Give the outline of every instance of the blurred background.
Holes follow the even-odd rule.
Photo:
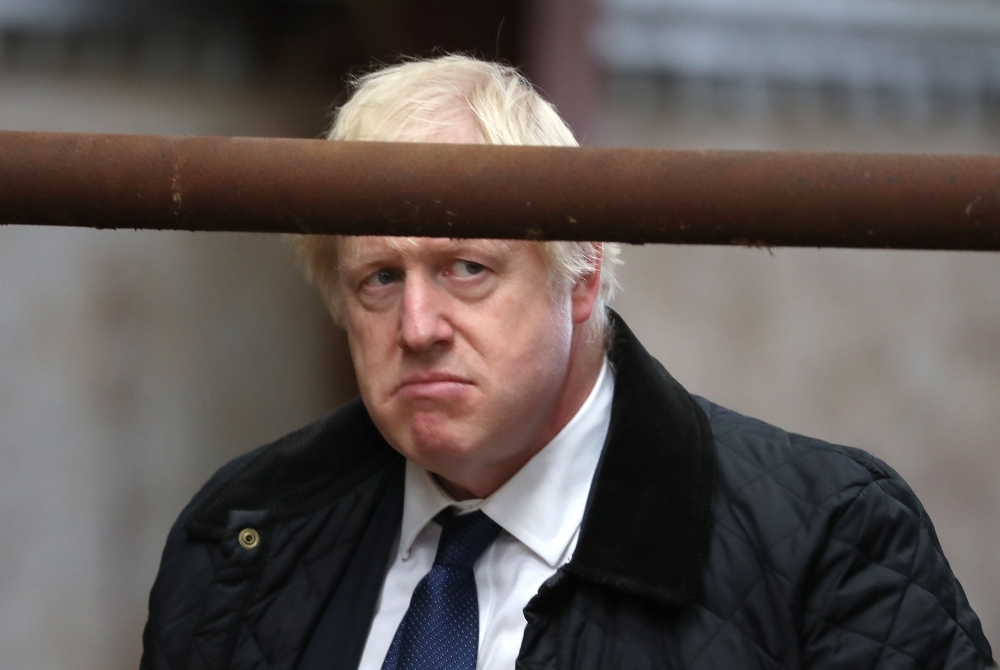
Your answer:
[[[520,65],[555,103],[585,144],[692,148],[937,152],[1000,152],[1000,0],[278,0],[0,0],[0,129],[104,132],[318,137],[352,74],[407,56],[463,51]],[[63,668],[102,670],[137,667],[147,598],[167,529],[184,504],[214,469],[233,456],[324,415],[355,391],[344,341],[295,267],[291,250],[275,236],[0,227],[0,664],[5,670]],[[1000,634],[1000,254],[646,246],[627,248],[618,308],[654,354],[693,392],[795,431],[864,448],[885,459],[906,477],[931,513],[950,561],[995,646]]]

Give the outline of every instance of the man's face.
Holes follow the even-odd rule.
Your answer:
[[[449,482],[474,481],[474,471],[516,469],[541,446],[566,389],[573,346],[574,320],[579,320],[571,287],[551,288],[541,247],[527,242],[417,238],[344,237],[338,247],[344,321],[362,398],[377,427],[396,450]]]

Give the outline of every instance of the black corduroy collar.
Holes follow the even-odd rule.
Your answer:
[[[576,550],[565,571],[580,578],[667,604],[683,604],[696,596],[711,529],[711,501],[715,472],[714,446],[707,418],[692,398],[643,347],[617,314],[611,312],[614,340],[609,356],[616,373],[609,432],[591,491]],[[278,520],[305,514],[344,495],[370,477],[403,460],[381,437],[360,400],[354,399],[326,418],[270,444],[196,509],[185,525],[189,535],[216,540],[225,534],[230,510],[267,510]]]
[[[687,391],[646,351],[618,315],[612,311],[613,342],[609,358],[617,374],[608,436],[590,494],[577,548],[565,571],[583,579],[668,604],[681,605],[696,598],[712,529],[711,501],[715,479],[715,451],[708,418]]]

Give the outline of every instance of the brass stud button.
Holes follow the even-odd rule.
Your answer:
[[[240,531],[238,539],[241,546],[245,549],[251,550],[259,546],[260,538],[258,531],[253,528],[248,527]]]

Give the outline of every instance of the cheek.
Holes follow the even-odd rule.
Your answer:
[[[544,331],[539,333],[536,342],[535,350],[536,366],[540,371],[544,371],[550,379],[554,377],[562,378],[566,373],[569,365],[572,337],[572,329],[568,322],[568,315],[563,319],[554,319]]]
[[[550,384],[553,377],[561,377],[565,374],[569,361],[572,339],[571,306],[569,301],[543,295],[527,302],[523,301],[511,306],[504,327],[498,327],[493,331],[504,335],[496,337],[496,346],[509,357],[509,367],[516,376],[529,380],[535,376],[537,384]]]
[[[348,343],[360,391],[366,400],[371,400],[380,387],[384,386],[389,369],[386,358],[390,355],[394,338],[391,334],[386,332],[385,324],[379,324],[380,319],[369,315],[364,315],[359,318],[355,315],[349,315],[344,324],[348,339]]]

